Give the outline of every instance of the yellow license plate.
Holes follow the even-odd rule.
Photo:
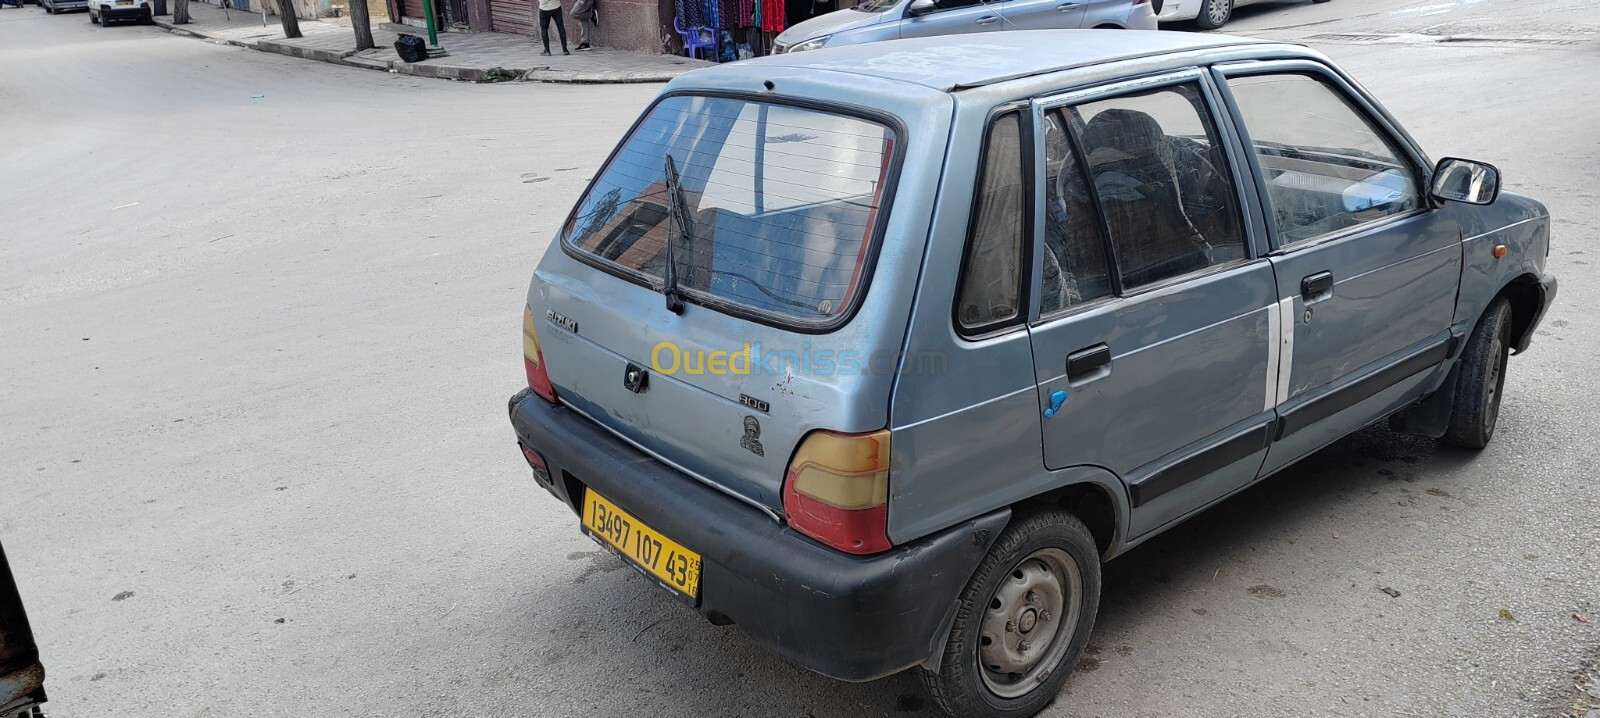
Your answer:
[[[599,540],[659,581],[668,588],[691,599],[698,595],[701,561],[700,555],[687,549],[626,512],[591,489],[586,494],[583,521],[584,532]]]

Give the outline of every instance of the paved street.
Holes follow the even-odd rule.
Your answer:
[[[517,333],[528,275],[579,191],[659,85],[466,84],[381,73],[218,45],[135,25],[100,29],[78,14],[50,17],[32,5],[0,13],[0,530],[49,669],[52,717],[123,716],[935,716],[912,675],[844,685],[787,665],[731,629],[709,625],[579,534],[575,517],[535,486],[506,426],[505,399],[524,384]],[[1600,47],[1600,13],[1555,0],[1338,0],[1241,9],[1229,32],[1305,41],[1334,56],[1376,93],[1434,157],[1465,156],[1498,164],[1509,188],[1545,200],[1555,218],[1550,268],[1562,278],[1561,296],[1528,354],[1513,358],[1497,439],[1477,457],[1370,429],[1108,564],[1102,612],[1090,650],[1048,717],[1173,716],[1556,716],[1571,704],[1575,677],[1600,658],[1600,314]]]

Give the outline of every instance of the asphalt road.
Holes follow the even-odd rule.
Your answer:
[[[509,436],[503,401],[523,383],[517,336],[526,277],[583,185],[655,86],[466,85],[348,69],[199,42],[144,27],[96,28],[82,14],[51,17],[32,7],[0,13],[0,528],[44,649],[55,716],[817,716],[933,715],[909,674],[861,685],[839,684],[784,664],[729,628],[710,627],[579,535],[574,517],[535,487]],[[1342,0],[1241,10],[1233,31],[1310,41],[1360,75],[1434,156],[1461,155],[1498,163],[1509,187],[1547,201],[1555,217],[1552,265],[1563,293],[1530,352],[1513,359],[1497,441],[1476,457],[1369,429],[1110,564],[1094,647],[1047,716],[1552,716],[1567,703],[1575,671],[1600,659],[1600,379],[1600,246],[1600,129],[1600,16],[1554,0]],[[1517,43],[1438,42],[1442,36],[1514,39]]]

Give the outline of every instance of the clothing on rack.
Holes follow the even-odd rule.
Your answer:
[[[675,10],[683,28],[699,28],[710,27],[705,4],[703,0],[674,0]]]
[[[786,26],[785,19],[785,0],[759,0],[762,7],[761,14],[762,19],[761,30],[768,32],[783,32]]]
[[[740,0],[713,0],[717,3],[720,22],[719,29],[735,29],[748,26],[740,23]]]

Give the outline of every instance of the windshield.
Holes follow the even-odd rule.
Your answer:
[[[880,123],[829,112],[728,98],[674,96],[659,102],[627,139],[595,181],[561,234],[567,247],[623,269],[659,289],[667,290],[665,263],[673,256],[676,290],[686,301],[737,306],[784,321],[825,326],[844,316],[857,298],[866,271],[893,148],[893,132]],[[669,251],[669,196],[665,158],[672,156],[689,220]]]
[[[885,11],[899,4],[903,0],[865,0],[852,7],[858,11],[873,13]]]

